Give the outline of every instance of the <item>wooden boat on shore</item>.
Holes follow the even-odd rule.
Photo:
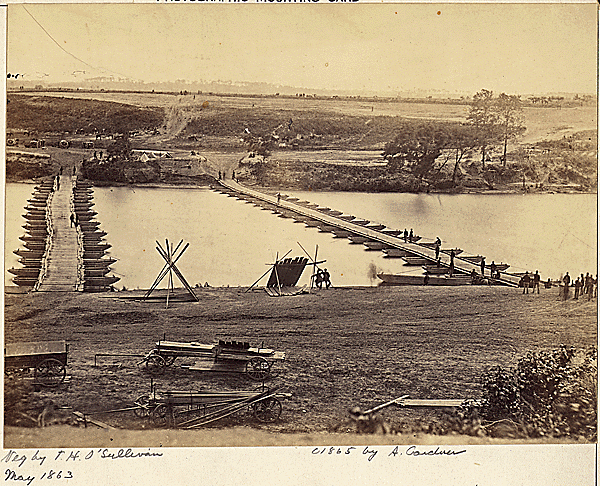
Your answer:
[[[421,286],[425,285],[425,275],[416,275],[388,274],[381,273],[376,276],[383,281],[379,285],[386,286],[421,285]],[[471,280],[470,276],[457,276],[449,277],[447,276],[431,275],[428,279],[427,285],[432,286],[448,286],[471,285]]]
[[[406,266],[407,265],[416,266],[420,266],[428,264],[432,262],[432,261],[433,260],[418,256],[405,256],[401,258],[405,261]]]

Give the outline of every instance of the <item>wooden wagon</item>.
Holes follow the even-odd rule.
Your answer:
[[[264,381],[274,374],[274,364],[285,360],[285,353],[271,349],[259,347],[251,347],[249,343],[245,342],[227,341],[219,340],[219,343],[203,344],[195,342],[182,342],[160,341],[156,343],[156,347],[143,359],[148,370],[155,374],[164,372],[165,368],[172,365],[179,358],[194,358],[194,363],[190,365],[182,365],[182,367],[193,371],[233,372],[244,373],[253,380]]]
[[[65,381],[68,352],[68,344],[64,341],[47,341],[45,342],[25,342],[9,344],[5,344],[4,350],[5,366],[5,372],[13,370],[34,370],[34,385],[39,385],[47,387],[57,387]]]
[[[288,393],[281,393],[280,388],[274,389],[262,388],[256,391],[169,391],[158,397],[145,395],[140,397],[135,401],[134,412],[138,417],[146,417],[152,420],[154,424],[161,427],[194,429],[206,425],[230,416],[241,411],[249,411],[260,422],[268,423],[276,421],[280,417],[282,410],[281,398],[288,397]]]

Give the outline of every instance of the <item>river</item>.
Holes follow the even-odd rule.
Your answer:
[[[386,259],[380,251],[366,251],[364,247],[277,216],[270,212],[204,188],[197,189],[120,187],[116,188],[94,188],[94,209],[111,246],[110,255],[119,260],[111,267],[120,278],[117,288],[148,288],[165,263],[156,250],[157,239],[164,247],[166,239],[175,246],[182,240],[190,245],[176,264],[190,284],[218,286],[248,286],[266,272],[276,257],[306,255],[299,244],[313,257],[318,244],[318,260],[325,260],[335,286],[377,285],[373,271],[422,273],[419,267],[405,267],[401,259]],[[296,192],[294,196],[398,229],[412,229],[426,240],[443,239],[443,247],[461,247],[466,253],[485,255],[487,262],[508,262],[512,271],[539,270],[543,279],[560,277],[566,270],[573,276],[590,271],[595,274],[597,266],[597,196],[588,194],[496,195],[379,194]],[[34,186],[27,184],[7,184],[5,250],[5,268],[20,266],[12,250],[20,246],[24,208]],[[309,284],[310,271],[305,271],[299,284]],[[4,282],[10,286],[10,274],[6,273]],[[259,283],[266,284],[266,277]]]

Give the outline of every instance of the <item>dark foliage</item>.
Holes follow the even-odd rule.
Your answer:
[[[379,149],[397,133],[398,128],[405,120],[399,117],[381,116],[371,117],[342,115],[338,113],[319,111],[274,110],[240,109],[209,109],[204,110],[187,125],[184,135],[196,134],[214,136],[237,136],[246,138],[246,129],[254,139],[270,140],[273,133],[277,135],[279,142],[294,141],[301,147],[317,147],[339,143],[346,149],[356,147],[375,147]]]
[[[47,96],[28,96],[10,95],[7,107],[7,129],[25,129],[42,133],[51,132],[58,133],[82,131],[86,133],[102,132],[111,133],[126,133],[131,130],[152,129],[161,125],[164,117],[164,110],[157,108],[148,108],[144,109],[120,103],[95,100],[71,98],[62,98]]]
[[[483,398],[479,412],[483,420],[488,421],[508,420],[517,425],[523,434],[530,437],[546,436],[563,437],[561,436],[582,437],[588,440],[597,440],[597,353],[595,348],[578,352],[573,348],[562,347],[549,352],[531,353],[519,360],[516,368],[492,368],[483,375]]]
[[[47,159],[40,159],[23,156],[19,156],[12,154],[7,154],[6,161],[6,177],[8,181],[17,180],[26,180],[50,176],[54,175],[54,169],[52,163]]]
[[[418,123],[406,122],[400,127],[394,139],[385,145],[383,155],[388,161],[388,166],[393,173],[406,169],[421,179],[428,175],[436,161],[449,141],[450,135],[443,124],[430,122],[422,122]]]

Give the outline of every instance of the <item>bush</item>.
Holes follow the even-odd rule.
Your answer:
[[[564,346],[559,349],[546,352],[530,353],[519,361],[515,368],[494,367],[483,375],[483,399],[479,405],[479,414],[483,421],[494,422],[505,420],[515,422],[522,434],[531,437],[549,436],[556,437],[581,437],[594,442],[597,437],[597,352],[595,346],[586,351],[579,351]]]

